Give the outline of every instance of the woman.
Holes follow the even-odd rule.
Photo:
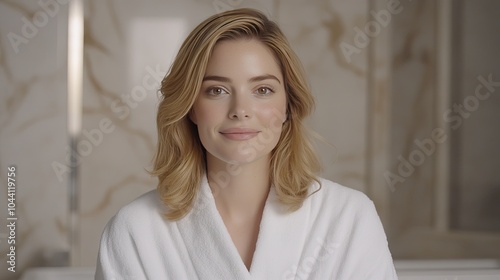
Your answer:
[[[157,190],[147,193],[125,207],[109,222],[102,236],[95,279],[382,279],[397,279],[383,229],[372,202],[362,193],[318,177],[318,161],[304,132],[302,121],[311,111],[314,103],[299,61],[278,26],[256,10],[238,9],[210,17],[195,28],[184,42],[161,87],[162,99],[157,113],[158,144],[152,173],[160,179]]]

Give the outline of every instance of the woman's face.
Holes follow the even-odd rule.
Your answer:
[[[287,100],[282,73],[271,51],[260,41],[253,39],[240,39],[217,42],[209,61],[200,91],[190,114],[190,118],[197,126],[200,139],[207,152],[207,157],[214,157],[221,161],[233,164],[244,164],[264,160],[269,160],[270,153],[277,143],[280,137],[283,123],[286,119],[286,107]]]

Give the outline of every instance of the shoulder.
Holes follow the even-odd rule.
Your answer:
[[[375,222],[379,221],[378,214],[372,201],[367,195],[362,192],[342,185],[320,177],[319,180],[312,185],[310,190],[311,194],[305,202],[306,209],[310,209],[319,220],[334,222],[340,224],[350,227],[361,221],[368,220]]]
[[[378,240],[385,240],[385,234],[378,214],[374,204],[370,198],[362,192],[339,184],[326,179],[320,178],[319,182],[313,185],[311,191],[318,190],[317,192],[311,195],[306,209],[310,209],[317,220],[330,225],[330,230],[337,230],[342,229],[342,232],[347,233],[346,238],[351,238],[348,236],[356,236],[356,239],[365,239],[367,234],[377,235]]]
[[[321,188],[310,197],[309,209],[312,209],[318,224],[324,227],[324,239],[328,241],[337,252],[337,256],[341,256],[344,279],[366,279],[370,278],[385,279],[396,279],[392,260],[383,226],[372,201],[367,195],[360,191],[346,187],[320,177],[319,183],[312,185],[311,191],[317,190],[321,184]]]
[[[134,200],[120,209],[116,215],[120,217],[129,217],[142,216],[147,214],[151,214],[160,213],[163,211],[163,206],[158,194],[156,190],[152,190],[146,193],[145,193]]]
[[[311,194],[310,198],[312,203],[320,204],[322,205],[334,207],[362,208],[373,205],[373,203],[367,195],[362,192],[342,185],[320,177],[318,180],[320,182],[314,182],[310,189]]]
[[[130,275],[142,275],[141,279],[145,279],[145,268],[142,260],[143,256],[150,254],[155,254],[154,249],[158,243],[154,238],[154,230],[153,225],[158,224],[158,219],[162,219],[161,204],[158,195],[155,190],[145,193],[120,209],[109,221],[104,229],[101,237],[96,270],[96,279],[128,279],[132,279]]]
[[[130,230],[134,228],[155,221],[153,220],[162,219],[162,215],[165,211],[162,203],[156,190],[152,190],[147,192],[121,208],[108,223],[107,227],[111,230],[115,229],[122,230],[126,229]]]

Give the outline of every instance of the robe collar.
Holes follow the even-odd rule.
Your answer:
[[[273,186],[269,192],[261,219],[256,247],[253,257],[251,266],[249,271],[245,266],[216,207],[215,200],[205,175],[202,179],[199,191],[192,210],[182,219],[177,222],[179,230],[196,271],[199,279],[267,279],[272,275],[283,277],[299,262],[301,254],[307,235],[306,225],[302,226],[296,224],[297,220],[307,220],[308,209],[302,209],[292,213],[285,212],[285,206],[279,203]]]

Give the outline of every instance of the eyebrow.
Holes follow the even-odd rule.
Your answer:
[[[280,80],[275,76],[270,74],[264,74],[266,75],[261,75],[253,77],[249,79],[249,82],[256,82],[265,80],[269,79],[273,79],[277,81],[277,82],[281,84]],[[205,76],[203,79],[203,81],[211,80],[213,81],[225,82],[229,82],[233,81],[229,78],[221,76],[212,75],[210,76]]]

